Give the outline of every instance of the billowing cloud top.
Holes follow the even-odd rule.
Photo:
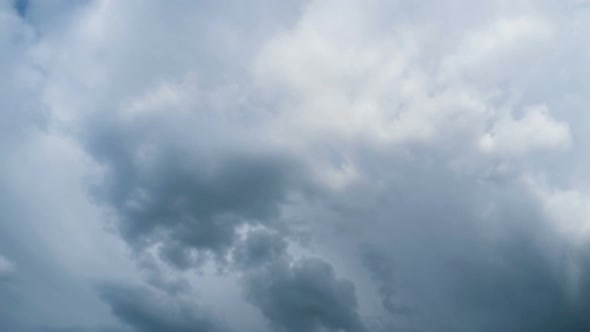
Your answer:
[[[579,1],[512,0],[442,1],[379,0],[225,1],[0,0],[0,147],[3,155],[0,170],[0,331],[164,332],[173,331],[217,332],[554,331],[590,331],[590,182],[586,146],[590,141],[589,61],[590,3]]]

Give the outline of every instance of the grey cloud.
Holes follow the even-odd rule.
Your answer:
[[[20,321],[11,316],[9,310],[4,310],[0,315],[0,329],[3,331],[34,332],[127,332],[125,329],[108,327],[100,328],[102,327],[95,327],[89,328],[85,326],[63,327],[56,327],[46,326],[42,324],[36,324]]]
[[[232,254],[233,258],[238,266],[246,269],[259,267],[267,263],[271,263],[279,261],[286,258],[285,256],[287,252],[287,242],[278,233],[265,229],[249,230],[243,242],[239,243]]]
[[[45,35],[28,18],[35,6],[33,2],[7,0],[0,3],[0,70],[3,74],[0,80],[0,147],[3,156],[0,165],[0,207],[2,214],[0,221],[0,252],[10,259],[12,267],[10,275],[0,276],[0,331],[44,332],[72,326],[79,331],[102,331],[115,321],[90,287],[84,274],[96,269],[106,269],[92,265],[98,262],[92,253],[95,240],[102,237],[102,233],[92,232],[92,238],[85,237],[92,228],[90,220],[96,217],[85,200],[86,188],[81,190],[77,171],[83,167],[67,145],[68,139],[52,127],[54,110],[46,103],[42,95],[48,78],[48,67],[40,63],[37,51]]]
[[[0,14],[2,15],[0,35],[0,47],[3,51],[0,57],[0,69],[5,77],[0,81],[0,87],[2,91],[0,121],[0,129],[2,133],[2,145],[14,144],[15,147],[35,130],[43,127],[47,119],[47,107],[40,100],[38,96],[42,79],[42,72],[36,67],[32,57],[26,52],[35,44],[35,30],[29,25],[11,8],[3,8],[0,4]]]
[[[13,5],[18,14],[22,17],[23,17],[26,15],[29,4],[29,0],[14,0],[13,3]]]
[[[501,183],[490,182],[448,169],[432,152],[421,157],[414,156],[403,161],[369,164],[374,165],[382,164],[391,167],[381,173],[379,179],[397,185],[377,194],[365,193],[366,200],[358,210],[338,212],[333,226],[317,243],[333,241],[335,246],[344,250],[352,243],[362,242],[359,255],[369,277],[374,280],[378,298],[389,313],[366,321],[372,330],[455,331],[538,331],[582,331],[588,328],[588,320],[584,314],[588,309],[588,285],[590,279],[586,249],[573,246],[563,239],[524,188],[512,181]],[[345,234],[343,224],[352,229],[351,234]],[[333,238],[347,238],[338,244]],[[574,283],[569,274],[575,270]],[[343,203],[334,206],[351,206]]]
[[[100,149],[101,160],[105,160],[110,170],[108,181],[102,197],[114,207],[121,217],[119,228],[124,238],[138,249],[160,241],[163,245],[161,254],[169,262],[179,267],[186,268],[197,263],[190,257],[196,251],[208,251],[222,257],[232,245],[235,239],[237,227],[245,222],[268,223],[277,212],[278,205],[285,196],[291,167],[285,161],[273,156],[222,156],[214,155],[194,158],[195,151],[189,148],[177,149],[173,143],[157,145],[157,151],[148,167],[131,159],[138,153],[139,144],[126,148],[119,143],[116,135],[109,133],[110,138],[102,136],[98,141],[102,144],[113,143]],[[128,145],[129,139],[123,139]]]
[[[354,285],[351,281],[337,278],[332,266],[328,263],[319,259],[301,259],[290,266],[287,262],[279,261],[274,264],[247,276],[245,282],[245,295],[248,300],[260,309],[276,331],[296,332],[305,331],[344,331],[353,332],[366,330],[357,312],[357,302]]]
[[[2,161],[0,168],[0,252],[17,266],[10,274],[0,258],[0,330],[19,331],[83,331],[119,320],[135,331],[227,331],[226,321],[258,331],[265,318],[272,332],[351,331],[590,331],[590,260],[587,254],[589,208],[587,157],[580,151],[588,137],[587,51],[581,45],[590,20],[575,2],[501,0],[459,1],[253,1],[56,1],[0,1],[0,122]],[[133,251],[129,260],[124,249],[107,253],[111,242],[93,246],[107,236],[89,221],[104,220]],[[129,284],[107,284],[96,291],[88,284],[122,276]],[[224,323],[209,312],[215,308],[229,308]],[[79,152],[65,154],[63,145],[46,143],[64,140]],[[225,268],[210,274],[190,268]],[[184,293],[202,293],[197,304]],[[85,188],[92,189],[92,204],[85,201]],[[297,235],[304,234],[310,241],[301,244]]]
[[[246,63],[266,35],[273,31],[263,27],[282,25],[296,17],[297,2],[287,2],[280,8],[266,1],[260,1],[258,6],[231,1],[230,7],[211,2],[161,4],[157,2],[143,3],[112,3],[103,7],[113,15],[96,16],[107,31],[113,26],[121,26],[125,33],[97,46],[116,60],[112,68],[104,68],[109,81],[104,87],[106,97],[82,120],[84,130],[79,131],[81,139],[90,155],[107,170],[105,181],[94,189],[100,201],[113,211],[119,220],[117,227],[123,238],[139,251],[159,243],[161,258],[179,268],[195,267],[205,257],[212,256],[221,261],[234,242],[236,228],[244,223],[269,224],[276,217],[278,208],[288,192],[298,185],[299,162],[280,149],[267,144],[270,139],[259,125],[269,120],[268,112],[256,110],[261,107],[252,92],[243,63],[236,63],[237,57]],[[141,52],[130,54],[122,44],[133,43],[142,40]],[[253,12],[268,19],[260,20],[244,14]],[[120,60],[131,65],[121,68],[117,67]],[[169,38],[168,31],[174,31],[174,38]],[[147,34],[156,25],[161,27]]]
[[[14,272],[16,268],[12,262],[5,257],[1,255],[0,256],[0,277],[10,274]]]
[[[35,331],[37,332],[126,332],[122,329],[104,328],[95,328],[75,327],[68,327],[64,328],[42,328],[38,330]]]
[[[453,272],[451,305],[456,306],[457,313],[464,318],[454,323],[448,323],[444,330],[452,331],[487,330],[520,331],[586,331],[590,326],[590,320],[586,313],[590,308],[590,278],[588,274],[590,262],[586,257],[577,262],[582,271],[582,277],[572,291],[562,272],[568,269],[564,261],[556,263],[547,258],[538,246],[524,233],[501,243],[486,256],[480,257],[471,257],[467,255],[457,259],[458,263],[448,266]]]
[[[113,313],[137,332],[165,332],[169,331],[188,332],[225,332],[230,331],[223,322],[203,313],[200,308],[189,303],[179,302],[165,294],[144,287],[132,286],[121,284],[110,284],[99,287],[101,295],[106,302],[110,305]]]
[[[295,261],[288,253],[288,246],[285,235],[269,229],[254,229],[248,231],[241,242],[237,245],[232,254],[235,266],[243,272],[242,282],[244,295],[247,301],[257,307],[268,320],[273,331],[365,331],[364,324],[359,315],[354,283],[349,280],[338,278],[332,266],[326,261],[315,258],[303,258]]]
[[[396,289],[395,272],[392,260],[383,251],[369,244],[363,244],[360,249],[363,263],[370,272],[372,278],[378,286],[378,290],[379,294],[382,298],[382,305],[389,313],[394,314],[397,312],[403,311],[395,302]]]
[[[288,251],[287,235],[270,229],[260,228],[248,230],[241,240],[231,254],[236,268],[243,273],[241,282],[245,299],[259,309],[268,320],[273,331],[364,331],[365,327],[359,315],[354,283],[349,280],[338,278],[332,266],[326,261],[315,258],[303,258],[295,261]]]

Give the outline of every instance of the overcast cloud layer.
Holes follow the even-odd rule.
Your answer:
[[[0,331],[45,332],[355,332],[590,331],[590,154],[590,65],[590,4],[580,0],[449,0],[167,1],[145,0],[0,0]]]

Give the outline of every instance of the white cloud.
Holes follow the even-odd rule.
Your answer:
[[[512,115],[507,115],[499,119],[493,125],[492,129],[480,138],[479,145],[483,152],[495,155],[506,156],[516,156],[538,151],[568,148],[572,144],[572,140],[568,124],[554,119],[550,116],[549,111],[545,106],[528,107],[524,111],[524,115],[518,119],[514,119]]]
[[[472,74],[474,80],[482,79],[475,76],[485,74],[494,75],[493,71],[501,71],[495,75],[506,74],[505,70],[515,68],[510,66],[506,68],[506,63],[522,63],[528,61],[537,54],[542,47],[552,41],[554,36],[554,29],[551,21],[541,17],[529,15],[510,18],[499,18],[479,30],[467,32],[456,52],[448,57],[444,62],[445,69],[458,74],[465,73]]]
[[[581,188],[559,188],[550,186],[547,181],[542,179],[528,178],[527,182],[533,194],[540,202],[543,211],[551,221],[558,232],[569,240],[571,245],[579,248],[583,248],[590,243],[590,195]]]

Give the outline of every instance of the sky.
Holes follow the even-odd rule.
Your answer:
[[[590,330],[590,223],[590,82],[590,2],[579,0],[251,0],[128,0],[0,0],[0,330],[26,332],[451,332],[494,331],[581,332]]]

